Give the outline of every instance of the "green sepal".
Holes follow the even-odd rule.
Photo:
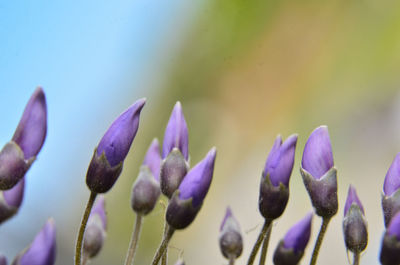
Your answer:
[[[284,242],[285,241],[281,240],[278,245],[274,253],[273,260],[274,264],[277,265],[294,265],[298,264],[303,256],[304,252],[304,251],[295,252],[293,248],[285,248],[284,246]]]
[[[395,214],[400,211],[400,190],[399,188],[396,192],[389,196],[386,196],[382,191],[382,206],[384,218],[385,227],[389,226],[390,221]]]
[[[168,223],[172,228],[177,229],[184,229],[192,223],[200,209],[202,205],[202,203],[195,207],[194,207],[192,202],[192,198],[187,199],[183,200],[179,198],[180,191],[176,190],[173,194],[171,199],[170,199],[166,213],[166,219]]]

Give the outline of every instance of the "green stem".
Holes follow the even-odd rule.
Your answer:
[[[329,223],[331,219],[330,217],[328,218],[323,217],[321,226],[314,248],[312,255],[311,262],[310,260],[310,265],[315,265],[316,263],[320,248],[325,234]]]
[[[353,265],[359,265],[360,259],[360,253],[359,252],[355,252],[354,254],[354,258]]]
[[[247,265],[252,265],[254,262],[255,258],[262,243],[266,235],[268,229],[272,222],[272,220],[270,219],[265,219],[265,221],[261,231],[254,245],[248,260]]]
[[[168,246],[169,242],[173,235],[175,231],[174,229],[169,226],[168,225],[167,231],[164,236],[162,241],[153,259],[152,264],[153,265],[157,265],[159,262],[166,249]]]
[[[167,265],[168,249],[169,248],[167,248],[164,253],[161,260],[161,265]],[[164,236],[166,235],[168,228],[168,224],[166,220],[165,219],[164,230]]]
[[[138,241],[141,229],[142,222],[142,218],[143,218],[141,215],[137,214],[136,217],[135,226],[133,231],[131,240],[130,242],[128,251],[125,263],[125,265],[129,265],[133,264],[134,260],[135,253],[137,248]]]
[[[264,265],[265,263],[266,258],[267,254],[268,246],[271,233],[272,227],[272,219],[268,229],[265,237],[263,243],[261,253],[259,264],[260,265]]]
[[[85,211],[82,219],[80,228],[78,233],[77,242],[76,240],[75,260],[75,265],[81,265],[82,248],[83,244],[83,239],[86,226],[90,213],[97,195],[97,193],[91,192],[89,199],[87,203]]]
[[[235,261],[235,257],[233,256],[232,255],[229,259],[229,265],[234,265]]]

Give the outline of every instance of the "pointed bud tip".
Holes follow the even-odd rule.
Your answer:
[[[365,214],[363,206],[356,192],[355,188],[351,185],[350,184],[348,191],[348,193],[344,209],[344,215],[346,215],[350,209],[351,205],[354,203],[358,205],[363,214]]]
[[[157,138],[154,138],[149,147],[147,151],[144,159],[143,164],[144,165],[148,167],[152,173],[154,178],[158,181],[159,181],[160,173],[161,161],[161,157],[159,143]]]
[[[310,212],[302,219],[290,228],[290,229],[286,234],[284,238],[284,247],[288,249],[292,248],[293,249],[297,252],[304,251],[304,250],[308,243],[311,233],[311,226],[312,222],[313,214],[314,213]]]

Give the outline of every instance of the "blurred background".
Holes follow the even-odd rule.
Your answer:
[[[72,264],[76,234],[89,193],[85,183],[85,174],[94,149],[113,119],[138,98],[147,97],[147,103],[142,113],[140,128],[118,181],[106,197],[109,222],[107,238],[102,253],[91,263],[99,265],[123,264],[135,218],[129,204],[131,188],[148,145],[155,136],[161,139],[174,102],[181,100],[189,129],[190,152],[192,165],[198,162],[212,146],[217,146],[218,153],[212,186],[197,218],[186,230],[177,232],[171,243],[169,259],[172,265],[181,251],[188,265],[226,264],[218,248],[219,227],[227,205],[231,206],[245,234],[245,250],[237,264],[244,264],[263,222],[257,205],[260,174],[277,133],[286,138],[293,133],[299,133],[295,165],[290,183],[291,195],[285,214],[274,223],[267,260],[269,265],[276,245],[290,226],[312,209],[299,172],[302,151],[309,134],[319,125],[326,124],[329,128],[338,175],[340,210],[330,225],[320,253],[319,264],[348,264],[342,233],[343,208],[349,184],[354,184],[364,205],[369,226],[369,244],[360,264],[376,264],[383,230],[383,220],[380,202],[384,177],[396,153],[400,151],[400,1],[356,0],[349,1],[281,0],[155,1],[24,1],[0,1],[0,94],[1,146],[10,140],[31,94],[39,84],[45,89],[48,106],[48,135],[42,151],[27,175],[26,191],[23,204],[18,215],[0,227],[0,250],[10,259],[29,244],[50,215],[54,217],[57,225],[57,265]],[[151,215],[146,217],[137,256],[137,264],[149,264],[161,238],[164,207],[160,203]],[[314,217],[312,237],[302,264],[308,263],[321,220]]]

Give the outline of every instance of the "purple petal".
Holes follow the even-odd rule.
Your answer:
[[[144,159],[143,164],[144,165],[148,166],[156,180],[159,181],[160,173],[161,157],[160,152],[159,143],[157,139],[154,139],[148,149]]]
[[[308,139],[304,149],[302,160],[302,168],[312,175],[314,178],[319,179],[330,169],[332,168],[334,164],[333,160],[332,149],[330,141],[329,134],[327,126],[320,126],[313,131]]]
[[[274,186],[279,186],[280,183],[282,183],[286,186],[288,186],[294,163],[295,151],[297,140],[297,135],[292,135],[281,145],[282,140],[279,135],[276,139],[274,145],[269,155],[265,165],[263,177],[269,175],[271,182]]]
[[[24,190],[25,183],[25,179],[23,178],[12,188],[9,190],[3,191],[3,196],[5,200],[6,203],[10,206],[17,208],[19,208],[23,200]]]
[[[193,198],[193,206],[195,207],[199,205],[204,199],[208,191],[212,179],[214,168],[214,164],[216,156],[216,149],[214,146],[209,152],[206,157],[191,169],[185,177],[181,183],[179,187],[180,192],[179,199],[186,199]]]
[[[288,249],[295,249],[293,250],[297,252],[301,251],[305,251],[304,250],[309,240],[311,232],[311,225],[313,214],[314,213],[309,213],[301,220],[293,226],[290,229],[286,234],[284,238],[284,247]]]
[[[396,236],[397,240],[400,240],[400,212],[398,212],[391,220],[387,229],[387,232],[389,235]]]
[[[21,256],[19,265],[52,265],[55,263],[56,251],[56,231],[54,221],[51,219],[47,221],[47,222],[42,229],[37,235],[25,253]]]
[[[351,185],[350,184],[348,191],[348,193],[344,209],[344,214],[345,216],[348,212],[352,204],[355,203],[359,206],[363,214],[365,214],[363,206],[357,195],[355,188]]]
[[[398,153],[394,159],[390,167],[387,172],[386,177],[385,175],[384,185],[383,189],[386,196],[390,196],[400,188],[400,153]]]
[[[91,216],[97,214],[101,219],[104,230],[106,230],[107,224],[107,218],[105,210],[105,199],[103,195],[100,195],[96,200],[96,201],[91,212]]]
[[[47,111],[45,95],[41,87],[38,87],[34,92],[28,102],[26,106],[23,114],[16,130],[13,136],[12,140],[19,145],[22,150],[24,154],[25,159],[28,159],[38,154],[44,142],[46,136],[47,128]]]
[[[97,149],[97,155],[101,155],[104,151],[106,157],[108,161],[112,167],[117,165],[124,160],[127,155],[131,145],[134,139],[138,129],[139,123],[140,113],[146,101],[145,99],[141,99],[137,101],[117,118],[112,124],[103,137],[100,142]]]
[[[173,148],[178,148],[181,152],[185,159],[188,160],[189,153],[188,150],[188,131],[187,126],[182,110],[181,103],[178,101],[175,105],[169,120],[166,128],[164,138],[163,145],[162,158],[166,158]]]
[[[233,216],[232,213],[232,212],[230,207],[227,207],[225,215],[220,227],[220,231],[222,231],[223,228],[226,223],[227,220]]]
[[[226,212],[226,213],[220,227],[220,231],[222,231],[226,229],[232,230],[232,229],[240,233],[240,226],[238,222],[235,217],[234,217],[230,207],[227,207]]]

